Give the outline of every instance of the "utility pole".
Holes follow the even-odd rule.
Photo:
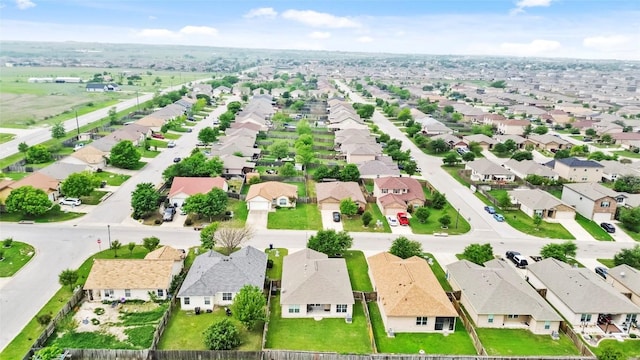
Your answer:
[[[460,209],[458,207],[456,217],[455,227],[457,230],[458,226],[458,221],[460,213]]]
[[[77,134],[79,138],[80,133],[79,126],[79,122],[78,118],[77,109],[74,109],[75,113],[76,124],[77,128]]]
[[[111,248],[111,237],[110,230],[110,226],[108,223],[107,227],[108,231],[108,236],[109,248]]]

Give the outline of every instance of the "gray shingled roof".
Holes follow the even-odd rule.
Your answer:
[[[502,260],[492,260],[485,263],[486,268],[464,260],[447,265],[448,273],[461,287],[463,294],[478,314],[528,314],[538,321],[558,321],[563,320],[544,299],[522,278]]]
[[[209,251],[197,256],[186,277],[178,293],[177,297],[190,296],[212,296],[220,292],[236,292],[246,285],[253,285],[263,289],[266,270],[267,255],[255,248],[248,246],[228,256],[219,253],[215,251]]]
[[[544,210],[553,208],[560,205],[571,206],[563,202],[552,195],[540,189],[521,189],[517,190],[508,191],[509,195],[517,201],[515,202],[522,204],[530,209],[537,210]]]
[[[640,294],[640,270],[636,269],[625,264],[623,264],[608,270],[608,274],[607,276],[612,278],[622,284],[635,294]]]
[[[583,160],[573,157],[568,157],[570,158],[566,158],[556,159],[556,162],[559,162],[566,165],[570,167],[585,167],[600,168],[604,167],[604,166],[597,162],[592,160]]]
[[[614,198],[620,195],[620,194],[598,183],[570,183],[563,186],[589,199],[594,201],[602,198],[608,196]]]
[[[552,293],[574,313],[606,313],[615,314],[640,313],[640,308],[600,278],[591,270],[584,268],[574,268],[567,264],[552,258],[530,264],[528,268],[529,272],[540,280],[548,290]]]

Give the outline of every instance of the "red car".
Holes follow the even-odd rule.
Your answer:
[[[406,213],[402,212],[398,212],[400,213],[397,213],[397,218],[400,225],[405,226],[409,225],[409,220]]]
[[[161,139],[165,139],[165,136],[161,133],[153,133],[152,136],[154,138]]]

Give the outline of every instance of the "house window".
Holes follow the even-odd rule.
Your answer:
[[[388,193],[388,189],[383,189],[382,188],[381,193],[386,194]]]
[[[626,316],[625,323],[629,324],[637,321],[637,314],[627,314]]]
[[[125,289],[124,291],[126,299],[127,298],[131,297],[131,291],[130,289]]]
[[[287,205],[287,200],[286,198],[282,198],[280,199],[279,200],[279,205],[283,206]]]
[[[184,296],[183,301],[185,305],[189,305],[190,303],[190,299],[189,297],[185,297]]]
[[[112,297],[114,294],[114,290],[112,289],[105,289],[104,292],[104,296],[107,297]]]
[[[591,320],[591,314],[581,314],[581,320],[579,321],[584,322],[590,322]]]
[[[600,206],[603,208],[607,208],[610,207],[610,202],[608,201],[602,201]]]
[[[210,305],[211,303],[211,298],[209,297],[204,297],[204,304],[206,305]]]
[[[495,315],[491,314],[489,315],[488,316],[488,323],[493,323],[494,321],[494,316]]]
[[[510,314],[506,317],[509,319],[516,319],[520,316],[516,314]]]
[[[336,307],[336,312],[339,313],[346,313],[347,311],[347,305],[345,304],[337,304]]]
[[[225,301],[231,301],[232,299],[232,293],[228,292],[226,292],[222,294],[222,300]]]
[[[545,321],[544,325],[544,329],[546,330],[550,329],[550,321]]]
[[[416,320],[416,325],[423,326],[427,325],[427,322],[428,318],[426,317],[417,317]]]
[[[588,178],[586,177],[582,177],[581,180],[583,181],[587,181]]]
[[[162,289],[157,289],[157,296],[160,297],[164,297],[164,290]]]
[[[624,198],[622,197],[618,197],[617,199],[616,197],[616,202],[620,204],[622,204],[624,202]]]
[[[288,312],[291,313],[300,313],[300,305],[289,305]]]
[[[393,193],[395,194],[399,194],[400,192],[400,190],[398,189],[393,189]]]

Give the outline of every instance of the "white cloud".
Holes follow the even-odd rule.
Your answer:
[[[612,35],[610,36],[600,36],[588,37],[583,39],[583,46],[590,48],[599,49],[607,49],[616,48],[629,43],[631,39],[629,37],[622,35]]]
[[[193,35],[202,35],[215,36],[218,34],[218,30],[214,28],[205,26],[184,26],[179,32],[180,34]]]
[[[361,24],[346,17],[339,17],[326,13],[322,13],[311,10],[288,10],[281,14],[283,18],[299,22],[309,26],[315,27],[338,28],[357,28],[361,26]]]
[[[526,8],[533,7],[547,7],[551,5],[551,0],[521,0],[516,3],[516,8],[515,8],[511,10],[511,14],[513,15],[524,12],[525,7]]]
[[[326,39],[331,37],[331,33],[329,32],[322,32],[316,31],[309,34],[309,37],[313,39]]]
[[[361,43],[369,43],[373,42],[373,38],[372,38],[368,36],[363,36],[359,37],[355,40]]]
[[[166,29],[142,29],[135,34],[139,37],[159,37],[176,38],[179,36],[178,35],[170,30]]]
[[[272,8],[270,7],[267,7],[263,8],[258,8],[252,9],[242,17],[248,18],[261,17],[272,18],[276,17],[278,13]]]
[[[528,43],[504,43],[500,44],[500,50],[506,55],[527,56],[548,55],[549,52],[557,50],[561,48],[561,44],[557,41],[536,39]]]
[[[36,6],[36,4],[30,0],[16,0],[16,5],[19,9],[23,10],[31,8]]]

